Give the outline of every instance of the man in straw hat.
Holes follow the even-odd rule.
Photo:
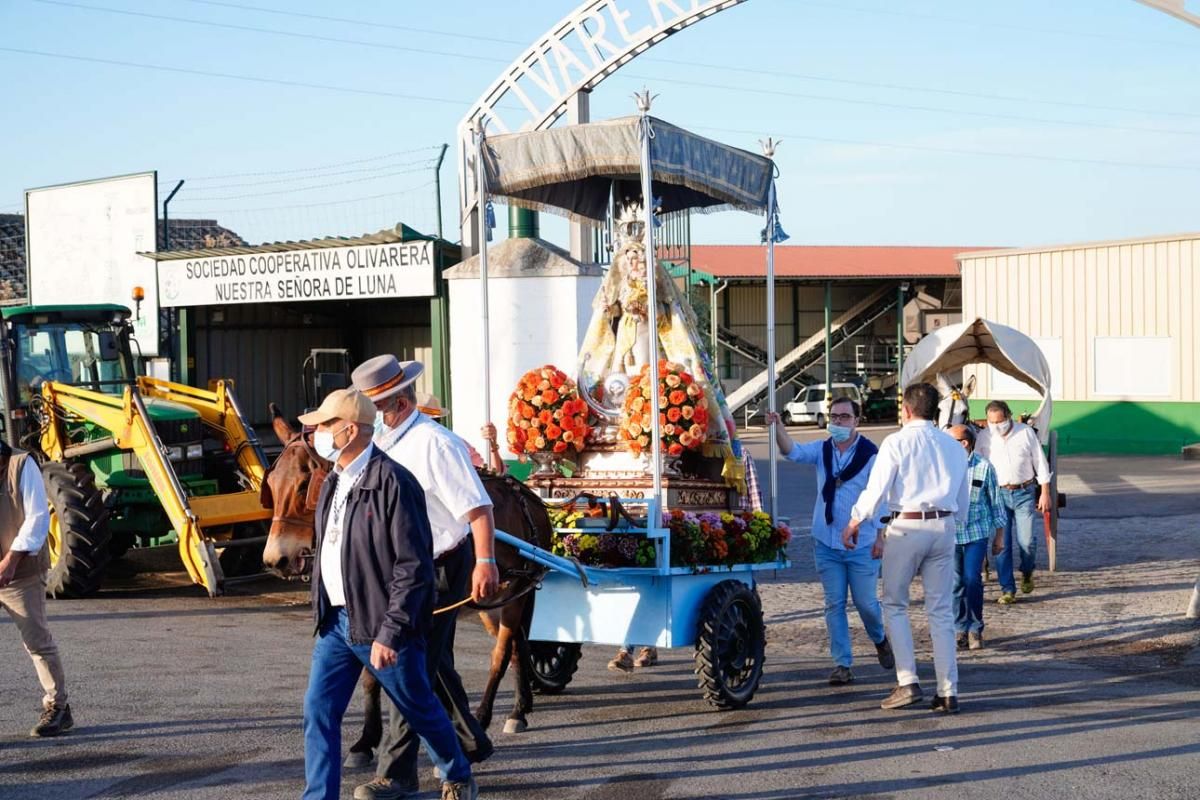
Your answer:
[[[306,800],[336,800],[340,795],[341,722],[364,665],[371,670],[386,694],[403,713],[444,778],[442,798],[474,800],[479,792],[448,716],[431,689],[427,672],[426,643],[431,627],[434,596],[433,540],[422,488],[410,473],[372,445],[375,406],[365,395],[351,389],[330,392],[317,411],[299,417],[303,424],[316,427],[312,444],[320,456],[334,463],[334,470],[321,489],[315,519],[317,546],[311,582],[317,632],[304,708]]]
[[[498,575],[494,554],[494,524],[491,502],[472,464],[463,440],[420,410],[414,385],[424,368],[419,361],[399,361],[392,355],[380,355],[365,362],[352,371],[353,386],[373,402],[377,417],[374,441],[377,447],[412,472],[424,491],[433,540],[438,607],[450,605],[469,595],[478,600],[497,591]],[[494,747],[474,717],[452,657],[457,615],[450,613],[435,616],[427,650],[427,675],[453,722],[462,748],[472,762],[488,758]],[[375,779],[356,788],[355,800],[392,800],[412,794],[417,786],[417,739],[401,710],[389,703],[389,723],[380,747]]]

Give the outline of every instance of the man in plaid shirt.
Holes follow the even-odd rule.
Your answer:
[[[983,593],[982,566],[986,553],[988,537],[994,534],[993,553],[998,552],[1003,545],[1005,517],[995,470],[990,462],[975,452],[976,435],[973,427],[965,425],[956,425],[949,429],[950,435],[962,444],[969,456],[970,506],[966,523],[958,522],[956,532],[954,599],[956,610],[955,624],[959,649],[977,650],[983,647]]]

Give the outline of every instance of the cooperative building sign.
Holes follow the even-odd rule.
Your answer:
[[[161,261],[158,266],[160,304],[165,307],[203,306],[268,302],[294,302],[431,296],[435,294],[434,251],[432,241],[405,242],[204,257]]]

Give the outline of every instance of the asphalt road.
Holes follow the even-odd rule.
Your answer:
[[[877,706],[894,679],[870,661],[856,664],[857,684],[835,690],[824,683],[830,667],[820,631],[822,608],[803,534],[792,549],[796,567],[763,583],[770,637],[766,680],[750,707],[734,712],[712,712],[698,696],[688,650],[665,651],[661,666],[629,676],[607,672],[608,648],[586,646],[579,673],[564,695],[538,699],[528,733],[506,736],[498,731],[512,693],[503,689],[493,730],[499,750],[477,773],[485,798],[732,798],[736,800],[841,797],[913,798],[1195,798],[1200,743],[1200,661],[1195,657],[1196,629],[1174,616],[1154,618],[1155,630],[1169,628],[1175,649],[1097,658],[1085,636],[1078,650],[1022,648],[1016,636],[961,663],[963,713],[955,718],[936,717],[923,707],[884,714]],[[209,600],[166,579],[123,583],[128,588],[83,601],[54,601],[52,626],[65,655],[77,729],[62,739],[39,741],[24,736],[36,717],[39,691],[13,625],[0,614],[0,799],[165,798],[297,798],[302,785],[301,707],[312,640],[305,589],[268,579],[236,587],[229,596]],[[1131,515],[1173,511],[1162,521],[1194,524],[1200,509],[1195,490],[1200,466],[1166,459],[1063,460],[1063,487],[1076,493],[1067,514],[1092,515],[1119,535]],[[812,469],[781,463],[781,510],[803,529],[813,498]],[[470,616],[462,617],[458,658],[468,688],[482,688],[489,642]],[[1097,602],[1128,601],[1147,609],[1145,587],[1106,587]],[[1115,562],[1078,577],[1125,574],[1131,566]],[[436,797],[432,770],[424,769],[424,797]],[[347,740],[360,720],[356,701],[346,722]],[[1051,590],[1066,593],[1077,578],[1064,574]],[[346,775],[344,797],[369,773]],[[1029,620],[1037,607],[1017,605],[1010,614]],[[754,453],[766,446],[750,437]]]

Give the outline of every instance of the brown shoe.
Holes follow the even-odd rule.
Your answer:
[[[838,665],[832,672],[829,678],[829,684],[835,686],[851,684],[855,679],[853,674],[849,667]]]
[[[984,645],[981,632],[970,632],[968,635],[968,650],[977,650],[982,649]]]
[[[468,781],[455,783],[451,782],[443,783],[441,796],[442,800],[477,800],[478,796],[478,788],[476,782],[472,776]]]
[[[931,703],[931,710],[935,712],[951,714],[955,714],[959,713],[959,707],[957,697],[952,695],[947,697],[935,696]]]
[[[968,649],[969,642],[967,633],[958,633],[956,636],[956,645],[958,650],[964,650]]]
[[[30,737],[46,738],[58,736],[73,728],[73,720],[69,704],[55,705],[44,708],[37,724],[30,732]]]
[[[885,700],[881,704],[881,708],[887,710],[893,710],[903,708],[919,702],[923,699],[923,694],[918,684],[912,684],[903,686],[897,686]]]
[[[360,785],[355,788],[353,795],[354,800],[399,800],[419,794],[420,790],[418,779],[414,776],[410,781],[400,781],[381,777],[377,777],[365,784]]]
[[[633,663],[635,667],[642,668],[655,666],[658,662],[658,652],[656,647],[642,647]]]
[[[634,668],[634,662],[631,654],[627,651],[622,649],[618,653],[607,665],[610,671],[619,672],[632,672]]]

